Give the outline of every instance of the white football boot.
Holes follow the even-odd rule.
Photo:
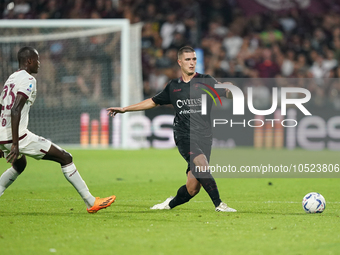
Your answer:
[[[234,209],[227,206],[227,204],[223,202],[221,202],[220,205],[215,208],[215,211],[226,212],[236,212],[238,211]]]
[[[171,209],[169,205],[170,201],[175,197],[173,197],[172,196],[168,198],[163,202],[159,204],[157,204],[150,208],[150,209],[154,210],[156,210],[159,209],[157,210]]]

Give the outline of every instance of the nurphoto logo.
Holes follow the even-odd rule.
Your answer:
[[[307,102],[311,99],[311,95],[310,91],[304,88],[290,87],[282,87],[280,93],[281,91],[281,115],[285,116],[288,103],[289,104],[294,105],[305,115],[313,115],[302,105]],[[222,83],[220,84],[215,84],[215,88],[219,89],[223,88],[225,89],[229,89],[233,97],[233,115],[245,115],[245,96],[240,88],[230,83]],[[260,115],[264,116],[269,115],[275,112],[278,106],[278,88],[272,88],[272,104],[270,108],[266,110],[255,109],[253,102],[253,88],[248,86],[247,91],[247,104],[249,111],[255,115]],[[265,121],[270,121],[274,127],[274,121],[281,121],[278,119],[265,119],[264,121],[260,119],[252,119],[247,122],[248,126],[253,127],[262,127]],[[202,93],[201,98],[202,103],[201,106],[201,114],[206,116],[207,112],[207,95]],[[285,119],[280,122],[283,127],[293,127],[297,126],[297,121],[293,119]],[[227,119],[213,119],[213,128],[217,125],[225,125],[229,122],[232,128],[233,122],[232,120],[228,121]],[[286,97],[290,93],[300,93],[305,96],[302,98],[296,98],[292,99]],[[242,122],[238,122],[233,124],[242,124],[245,128],[246,124],[245,118]],[[213,98],[212,94],[204,89],[203,90]],[[216,90],[210,86],[209,86],[212,91],[216,92]],[[255,126],[255,122],[260,123]],[[287,122],[294,123],[292,124],[287,124]],[[214,99],[215,104],[216,106],[216,102]],[[219,100],[221,98],[218,96]]]

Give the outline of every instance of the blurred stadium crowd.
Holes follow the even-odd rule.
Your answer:
[[[340,79],[334,79],[329,82],[325,82],[325,78],[340,78],[340,30],[339,1],[324,0],[323,5],[323,10],[319,12],[310,12],[296,8],[278,12],[271,11],[246,15],[245,11],[239,0],[166,0],[162,1],[150,0],[15,0],[1,2],[0,7],[0,14],[3,19],[74,19],[127,18],[132,23],[143,22],[142,37],[142,56],[144,91],[145,98],[152,96],[161,90],[169,79],[179,77],[179,69],[177,63],[177,50],[184,45],[190,45],[204,50],[204,62],[205,72],[217,78],[283,78],[280,82],[276,83],[280,86],[292,86],[284,78],[307,78],[303,84],[312,94],[312,104],[319,106],[330,106],[340,110]],[[270,102],[265,98],[270,98],[272,84],[261,83],[256,85],[261,88],[258,102]]]

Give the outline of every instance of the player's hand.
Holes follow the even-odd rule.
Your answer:
[[[4,153],[0,148],[0,158],[3,158],[4,157]]]
[[[105,109],[108,111],[108,115],[112,116],[113,117],[118,113],[125,113],[125,109],[121,107],[112,107]]]
[[[233,99],[233,96],[230,90],[228,89],[226,89],[226,98],[231,99]]]
[[[225,89],[226,93],[226,98],[231,99],[233,98],[233,96],[230,90],[229,89]],[[226,84],[235,85],[230,82],[223,82],[223,84]],[[220,84],[222,84],[222,82],[217,82]]]
[[[8,154],[6,158],[8,164],[9,163],[14,163],[17,159],[19,156],[19,146],[16,144],[12,144],[10,153]]]

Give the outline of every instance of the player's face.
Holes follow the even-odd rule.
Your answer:
[[[36,51],[33,52],[35,53],[31,59],[29,59],[28,64],[28,68],[30,73],[38,73],[38,69],[40,68],[39,53]]]
[[[195,72],[196,65],[197,61],[196,54],[195,52],[184,52],[180,57],[178,60],[178,64],[180,65],[182,72],[190,76],[194,74]]]

